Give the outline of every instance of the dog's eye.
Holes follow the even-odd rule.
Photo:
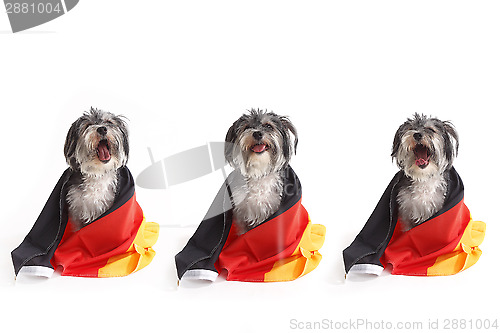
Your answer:
[[[432,128],[426,128],[433,133],[436,133],[436,131]]]
[[[273,129],[273,126],[270,124],[267,123],[263,125],[264,128],[269,129]]]

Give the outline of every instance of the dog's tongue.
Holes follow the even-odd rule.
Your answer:
[[[428,161],[422,158],[418,159],[417,159],[415,163],[416,163],[416,165],[420,167],[421,166],[427,165],[428,163]]]
[[[415,149],[416,160],[415,163],[419,167],[427,165],[429,163],[428,158],[429,158],[428,155],[427,148],[423,147],[424,146],[420,146]]]
[[[105,141],[101,141],[99,144],[97,149],[98,153],[98,157],[100,161],[106,161],[110,160],[110,154]]]
[[[266,147],[266,145],[264,144],[258,144],[260,145],[256,145],[252,147],[252,151],[257,152],[255,153],[260,153],[264,151]]]

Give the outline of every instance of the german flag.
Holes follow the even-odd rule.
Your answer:
[[[398,172],[390,183],[364,227],[349,247],[343,251],[346,274],[352,272],[379,274],[389,265],[392,269],[392,274],[399,275],[427,276],[450,275],[463,271],[477,262],[482,252],[478,247],[483,241],[486,227],[484,222],[472,220],[468,207],[464,203],[464,186],[456,170],[452,168],[450,172],[447,197],[441,210],[428,220],[407,231],[402,231],[398,218],[396,203],[397,187],[400,180],[406,177],[402,171]]]
[[[281,205],[278,211],[261,224],[242,235],[238,235],[232,222],[231,184],[237,181],[235,172],[231,173],[218,193],[207,214],[183,250],[175,256],[179,280],[183,278],[214,280],[222,272],[228,273],[226,279],[232,281],[263,282],[290,281],[307,274],[318,266],[322,256],[318,251],[323,245],[326,230],[323,225],[311,224],[308,213],[301,203],[302,194],[300,181],[290,166],[285,171],[284,191]]]
[[[146,222],[141,208],[136,200],[133,177],[127,167],[119,168],[118,190],[114,203],[111,208],[92,223],[75,232],[71,228],[68,216],[66,198],[68,183],[73,173],[69,168],[65,171],[56,185],[42,211],[31,230],[20,245],[11,252],[16,276],[21,272],[37,275],[50,277],[57,267],[62,267],[62,275],[86,277],[111,277],[124,276],[136,271],[148,265],[156,254],[152,248],[158,238],[159,228],[158,224],[151,222]]]

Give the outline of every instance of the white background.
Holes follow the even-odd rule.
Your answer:
[[[65,16],[25,32],[12,35],[6,14],[0,13],[0,51],[1,171],[2,175],[0,253],[1,325],[16,330],[24,326],[40,332],[76,331],[149,332],[195,331],[276,332],[295,331],[289,321],[351,320],[366,319],[376,322],[420,321],[426,330],[429,319],[498,319],[498,184],[498,125],[500,105],[500,3],[493,1],[165,1],[84,0]],[[126,278],[100,279],[57,277],[43,281],[15,281],[10,254],[30,229],[65,166],[62,148],[69,125],[91,106],[128,116],[131,130],[131,152],[129,167],[135,176],[150,165],[148,146],[157,160],[211,141],[222,141],[229,126],[247,109],[257,106],[289,116],[299,130],[298,153],[291,162],[303,184],[303,202],[313,221],[328,226],[322,264],[308,276],[289,283],[251,284],[218,280],[212,284],[177,286],[173,258],[189,238],[204,214],[223,180],[219,173],[163,190],[137,189],[137,197],[148,219],[163,225],[152,265]],[[390,150],[396,128],[415,111],[453,121],[460,135],[460,151],[455,165],[466,185],[465,200],[475,219],[488,222],[481,260],[470,269],[454,276],[422,278],[386,275],[373,279],[344,281],[341,252],[359,232],[397,168],[391,161]]]

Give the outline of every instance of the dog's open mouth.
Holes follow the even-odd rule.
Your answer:
[[[255,153],[259,154],[264,152],[270,148],[265,144],[263,143],[259,143],[254,145],[251,148],[251,150]]]
[[[108,140],[104,139],[99,142],[97,149],[97,153],[98,157],[101,162],[106,163],[111,159],[111,156],[109,151],[109,147]]]
[[[416,158],[415,163],[416,165],[422,169],[426,168],[429,163],[430,155],[429,151],[427,147],[421,144],[417,144],[414,149],[414,153]]]

